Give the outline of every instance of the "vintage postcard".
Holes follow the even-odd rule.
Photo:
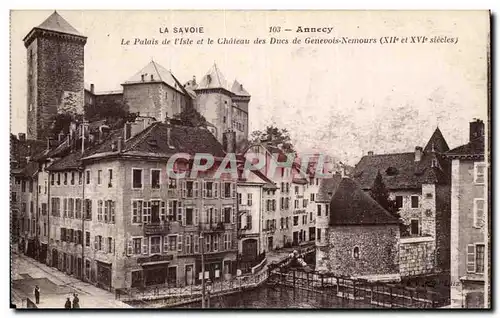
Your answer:
[[[11,113],[10,166],[11,307],[16,309],[203,308],[231,309],[306,308],[324,309],[467,308],[491,308],[490,125],[490,11],[48,11],[12,10],[10,16]]]

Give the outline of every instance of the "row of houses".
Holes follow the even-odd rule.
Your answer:
[[[451,307],[481,308],[489,305],[489,263],[488,249],[490,237],[488,227],[488,169],[485,149],[484,124],[480,119],[470,122],[470,138],[467,144],[450,149],[438,127],[424,148],[416,147],[414,152],[387,154],[374,154],[370,152],[360,160],[349,177],[336,176],[321,181],[318,195],[317,230],[323,239],[317,239],[316,269],[323,272],[377,281],[398,281],[421,277],[433,277],[437,274],[449,278],[444,280],[450,291]],[[390,197],[395,203],[398,214],[391,213],[379,205],[369,194],[377,174],[381,175]]]
[[[12,175],[12,197],[13,233],[19,233],[18,246],[24,253],[67,273],[109,289],[136,287],[167,283],[173,287],[199,283],[201,278],[201,253],[205,254],[206,275],[212,279],[227,279],[235,275],[238,270],[249,271],[266,251],[313,242],[316,238],[314,204],[314,196],[319,180],[303,172],[297,163],[286,168],[282,162],[275,175],[269,173],[271,159],[280,162],[284,154],[279,148],[263,143],[251,146],[236,157],[239,165],[237,178],[228,173],[217,176],[216,172],[235,143],[235,134],[230,131],[226,132],[229,148],[225,148],[207,128],[185,126],[176,121],[160,122],[143,116],[119,129],[112,130],[106,125],[87,127],[82,124],[57,145],[32,154],[22,169],[14,169]],[[198,153],[209,154],[215,158],[215,164],[209,170],[201,172],[194,178],[179,178],[168,175],[167,161],[179,152],[193,156]],[[245,173],[242,164],[256,152],[262,153],[269,162],[263,169]],[[176,160],[175,170],[187,172],[192,170],[193,160]]]

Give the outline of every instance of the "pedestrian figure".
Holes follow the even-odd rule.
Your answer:
[[[38,285],[36,285],[34,291],[35,298],[36,304],[39,304],[40,294],[40,289]]]
[[[80,308],[79,303],[79,299],[77,294],[75,292],[73,300],[73,308]]]
[[[72,305],[71,304],[70,298],[68,297],[65,303],[65,309],[71,309]]]

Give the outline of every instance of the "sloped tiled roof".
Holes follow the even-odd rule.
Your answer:
[[[128,84],[144,83],[153,82],[163,82],[179,92],[183,93],[182,85],[180,85],[171,72],[156,62],[151,60],[145,67],[135,74],[124,83],[125,85]],[[142,75],[144,75],[144,82],[142,79]],[[153,75],[153,80],[151,80],[151,75]]]
[[[320,182],[317,196],[315,201],[318,202],[330,202],[330,201],[332,197],[333,193],[335,193],[343,177],[339,174],[334,174],[333,177],[329,178],[324,178],[320,180]]]
[[[228,84],[224,76],[219,69],[215,63],[205,75],[194,89],[196,90],[205,89],[211,89],[222,88],[226,90],[230,91]]]
[[[251,97],[250,96],[250,95],[245,89],[242,84],[241,84],[236,80],[235,79],[231,88],[231,91],[235,94],[239,96]]]
[[[429,152],[434,150],[435,151],[441,153],[443,153],[449,150],[449,147],[446,141],[439,128],[436,128],[436,129],[425,147],[424,150]]]
[[[420,188],[422,184],[444,184],[448,183],[448,164],[439,154],[430,152],[423,152],[421,160],[417,162],[415,160],[415,152],[402,153],[375,155],[370,155],[362,157],[360,161],[355,167],[352,176],[360,185],[364,189],[370,189],[373,185],[376,175],[380,171],[387,189],[413,189]],[[432,167],[432,163],[433,159],[437,160],[438,167]]]
[[[83,36],[72,26],[61,16],[56,12],[58,11],[54,11],[47,19],[38,26],[39,29],[54,31],[62,33],[80,36]]]
[[[461,156],[483,156],[485,152],[485,141],[484,136],[481,136],[477,138],[464,145],[462,145],[453,149],[449,150],[446,154],[446,156],[450,156],[451,157],[456,156],[460,157]]]
[[[330,216],[329,225],[362,225],[385,224],[398,224],[399,220],[382,207],[364,191],[363,191],[355,181],[348,178],[343,178],[333,196],[330,205]]]

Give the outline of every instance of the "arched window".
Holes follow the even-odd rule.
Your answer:
[[[358,258],[359,260],[359,247],[355,246],[357,247],[354,247],[353,252],[353,258],[357,260]]]

